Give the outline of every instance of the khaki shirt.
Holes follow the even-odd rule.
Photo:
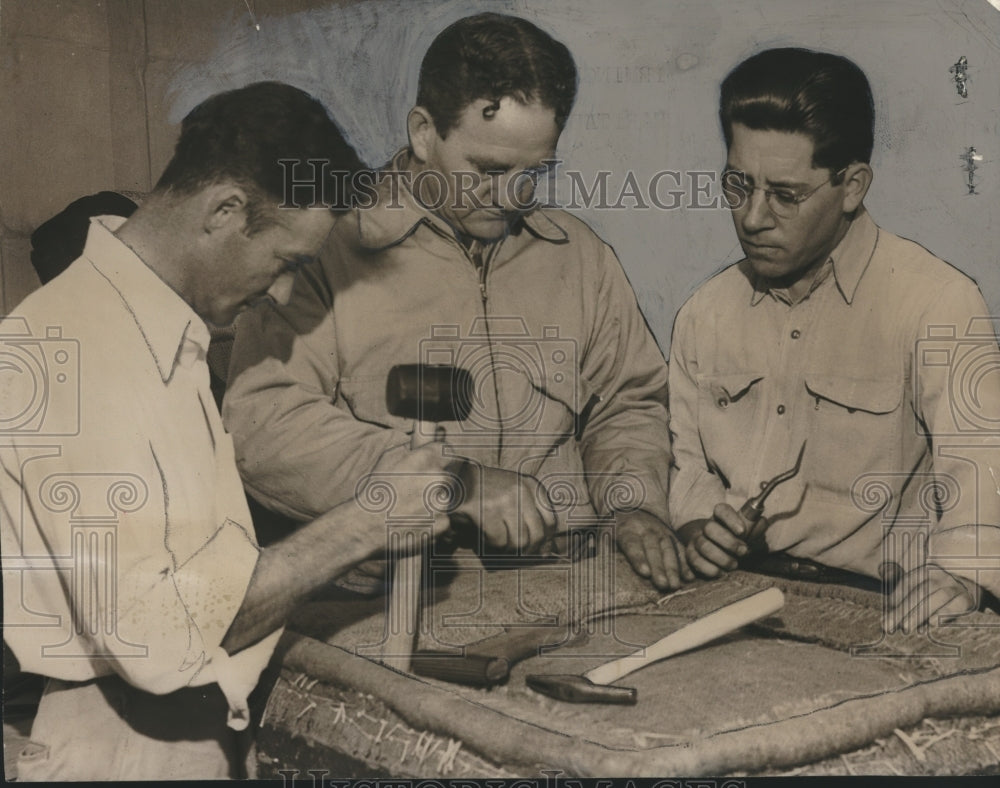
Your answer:
[[[890,534],[910,528],[934,536],[929,550],[939,563],[996,591],[1000,580],[1000,495],[992,471],[1000,468],[1000,359],[984,299],[973,281],[916,244],[879,228],[862,212],[831,256],[831,274],[817,277],[817,285],[805,299],[792,305],[756,282],[745,260],[730,267],[704,284],[681,309],[675,322],[670,359],[671,428],[675,461],[671,476],[670,508],[675,525],[711,516],[714,505],[724,501],[738,509],[766,480],[792,467],[803,441],[808,440],[800,475],[778,487],[766,503],[768,548],[877,577],[880,562],[892,559]]]

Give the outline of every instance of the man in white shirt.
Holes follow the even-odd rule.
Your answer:
[[[325,160],[333,171],[356,171],[362,166],[321,103],[296,88],[272,81],[210,97],[185,118],[176,151],[154,191],[132,217],[94,217],[83,255],[0,324],[5,363],[0,364],[0,506],[4,580],[4,636],[23,668],[49,677],[28,744],[19,755],[20,780],[179,779],[243,776],[248,718],[247,700],[271,654],[288,612],[309,593],[385,547],[384,515],[368,513],[350,500],[264,551],[257,544],[231,446],[209,388],[207,323],[226,326],[253,300],[286,297],[295,269],[318,253],[336,218],[319,189],[308,207],[286,207],[284,177],[289,161]],[[409,453],[397,452],[392,467],[398,506],[423,511],[423,488],[444,481],[439,447],[429,446]],[[430,513],[436,533],[447,527],[447,517]]]

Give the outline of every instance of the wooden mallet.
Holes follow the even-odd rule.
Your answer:
[[[411,450],[434,439],[437,424],[444,421],[463,421],[468,418],[473,400],[473,379],[468,371],[458,367],[442,365],[408,364],[392,367],[387,378],[386,397],[389,414],[415,420],[411,441]],[[381,661],[386,665],[405,671],[409,670],[418,630],[424,554],[427,543],[417,534],[418,549],[395,559],[388,610],[387,629]]]

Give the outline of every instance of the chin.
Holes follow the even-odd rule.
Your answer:
[[[484,218],[465,224],[463,227],[464,234],[482,241],[494,241],[503,237],[508,233],[509,227],[509,223],[506,217],[499,217],[495,219]]]
[[[760,255],[747,255],[752,269],[757,276],[769,279],[780,279],[787,276],[791,273],[788,266],[782,262],[773,259],[760,257]]]

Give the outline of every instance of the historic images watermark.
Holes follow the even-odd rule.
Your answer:
[[[484,788],[571,788],[613,788],[618,785],[627,788],[745,788],[746,782],[739,779],[691,778],[683,779],[630,779],[626,780],[596,779],[579,780],[566,778],[561,770],[551,769],[540,769],[538,778],[513,780],[495,779],[472,780],[452,779],[385,779],[353,780],[332,778],[329,769],[310,769],[304,772],[297,769],[283,769],[278,772],[282,778],[283,788],[349,788]]]
[[[284,199],[280,207],[289,209],[322,204],[335,209],[368,209],[378,204],[389,210],[403,209],[405,202],[404,193],[419,195],[424,207],[435,212],[444,209],[457,212],[500,209],[516,215],[542,207],[572,210],[725,210],[742,206],[752,192],[726,181],[718,170],[663,169],[648,172],[600,170],[588,173],[563,167],[560,159],[545,160],[535,167],[513,171],[487,171],[463,170],[447,173],[435,170],[361,170],[353,173],[331,169],[328,161],[317,159],[304,164],[293,160],[280,160],[284,175]]]

